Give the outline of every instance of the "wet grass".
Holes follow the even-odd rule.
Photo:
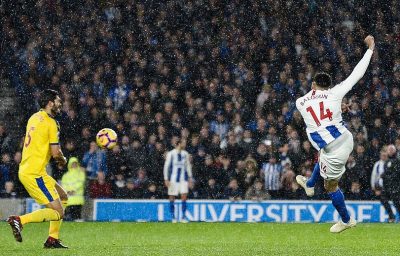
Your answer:
[[[400,224],[360,224],[355,228],[336,235],[329,233],[330,224],[306,224],[236,223],[190,223],[186,224],[156,223],[97,223],[93,222],[79,223],[63,223],[61,237],[64,243],[71,248],[67,250],[50,250],[42,249],[43,243],[47,237],[48,223],[32,224],[24,226],[22,243],[15,242],[10,229],[4,221],[0,225],[0,255],[142,255],[203,255],[325,255],[399,255],[400,249]]]

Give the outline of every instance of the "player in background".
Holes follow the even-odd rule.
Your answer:
[[[189,153],[184,150],[186,146],[186,140],[177,139],[175,149],[168,152],[164,166],[164,179],[165,185],[168,189],[168,193],[170,204],[170,211],[172,218],[172,222],[176,224],[177,220],[175,214],[175,206],[174,202],[176,197],[180,194],[182,202],[182,218],[181,222],[186,223],[187,221],[185,214],[187,206],[186,202],[189,189],[189,182],[192,182],[192,169],[189,157],[190,157]]]
[[[26,131],[21,161],[18,174],[21,182],[31,197],[38,203],[47,207],[24,215],[18,216],[10,216],[7,220],[12,229],[13,234],[17,242],[22,242],[21,232],[24,225],[28,223],[34,223],[50,221],[49,236],[44,244],[44,248],[68,248],[61,243],[59,239],[59,232],[62,219],[64,215],[64,208],[67,203],[67,194],[61,186],[50,176],[46,173],[46,167],[51,157],[53,157],[59,166],[63,166],[67,163],[59,144],[59,126],[54,117],[61,109],[62,103],[57,91],[48,89],[41,92],[39,99],[40,111],[32,115],[28,121]]]
[[[319,161],[315,166],[311,177],[308,181],[306,177],[299,175],[296,178],[297,182],[304,188],[308,196],[314,196],[314,187],[320,176],[324,178],[324,186],[330,197],[333,205],[342,219],[330,228],[330,232],[335,233],[341,232],[356,225],[356,221],[350,217],[345,205],[344,196],[338,185],[339,180],[345,171],[345,165],[352,150],[354,145],[352,134],[347,130],[342,119],[342,99],[363,76],[367,70],[375,45],[373,37],[369,35],[364,40],[369,48],[348,78],[339,84],[331,88],[332,81],[330,76],[325,73],[317,73],[314,78],[312,84],[312,90],[302,97],[296,100],[296,106],[303,118],[307,127],[306,130],[308,138],[311,143],[319,152]]]

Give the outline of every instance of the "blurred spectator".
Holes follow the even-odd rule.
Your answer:
[[[123,172],[124,175],[133,175],[127,167],[127,160],[128,162],[126,155],[121,150],[120,146],[116,145],[112,150],[107,152],[107,159],[106,164],[107,162],[108,177],[112,177],[119,173]]]
[[[195,162],[193,165],[193,175],[196,179],[196,181],[200,187],[204,187],[206,186],[209,179],[214,178],[215,178],[217,169],[216,171],[214,160],[210,154],[206,155],[204,161],[201,162],[196,164]]]
[[[101,171],[97,172],[97,179],[90,182],[89,189],[89,196],[94,199],[97,198],[110,198],[112,195],[112,188],[110,184],[106,181],[105,177],[105,173]]]
[[[361,189],[361,187],[360,182],[356,181],[353,181],[351,184],[351,188],[349,192],[348,190],[345,194],[347,200],[364,200],[368,197],[367,196]]]
[[[61,184],[64,189],[68,195],[68,204],[65,210],[66,211],[65,216],[65,220],[76,220],[82,218],[81,214],[82,208],[85,202],[84,197],[85,186],[86,176],[84,168],[80,166],[78,159],[75,157],[71,157],[68,161],[68,170],[62,177]]]
[[[271,195],[271,199],[275,199],[279,198],[279,191],[281,187],[281,177],[283,170],[282,166],[281,164],[277,162],[277,158],[276,154],[272,154],[269,159],[269,162],[263,164],[262,167],[261,172],[261,176],[264,180],[265,186],[266,191]]]
[[[354,177],[352,181],[359,181],[363,190],[367,190],[369,188],[370,180],[370,172],[367,172],[367,161],[365,152],[365,148],[364,146],[359,144],[355,146],[355,157],[354,155],[356,165],[357,173],[357,177]]]
[[[205,199],[219,199],[222,197],[220,185],[216,183],[216,180],[211,178],[211,179],[208,180],[207,185],[203,188],[202,197]]]
[[[133,178],[130,178],[126,180],[126,185],[120,193],[121,193],[121,198],[131,199],[135,198],[139,198],[144,194],[139,195],[140,191],[137,190],[135,186],[135,182]]]
[[[236,167],[229,172],[228,175],[229,179],[236,179],[240,188],[245,188],[246,184],[245,183],[245,177],[246,173],[245,169],[246,165],[244,161],[239,160],[239,161],[236,162]]]
[[[109,95],[113,103],[115,109],[117,110],[121,108],[128,97],[130,89],[130,87],[126,84],[125,79],[123,75],[117,75],[116,78],[116,85],[110,90]]]
[[[91,142],[90,145],[89,151],[88,151],[84,154],[82,162],[84,167],[86,168],[87,177],[90,179],[94,179],[97,177],[98,179],[98,173],[101,172],[105,175],[107,175],[106,156],[105,152],[103,150],[99,149],[96,143],[97,142]]]
[[[1,5],[0,32],[2,38],[1,73],[15,90],[18,104],[15,119],[9,122],[15,126],[5,134],[0,125],[0,154],[4,154],[2,144],[15,136],[15,142],[23,136],[26,120],[19,122],[37,110],[35,101],[41,88],[51,88],[59,90],[64,100],[63,113],[60,118],[62,146],[69,156],[76,156],[81,160],[90,149],[93,136],[100,128],[109,127],[117,130],[121,152],[109,153],[103,162],[92,155],[89,158],[88,178],[96,179],[98,171],[106,172],[108,180],[121,171],[128,177],[134,176],[139,167],[145,167],[149,178],[159,186],[163,183],[161,172],[165,150],[170,148],[171,137],[183,131],[190,141],[193,137],[193,160],[202,166],[198,186],[201,191],[211,177],[223,188],[229,183],[229,175],[237,164],[251,154],[259,166],[269,161],[272,152],[279,150],[283,169],[291,168],[297,174],[305,170],[317,160],[316,151],[308,144],[304,124],[299,113],[294,108],[293,101],[310,90],[312,78],[315,72],[322,70],[332,75],[335,83],[341,82],[350,71],[349,67],[362,56],[362,42],[357,39],[369,32],[377,37],[398,38],[397,21],[399,5],[398,1],[391,1],[387,4],[372,3],[366,6],[363,1],[347,2],[294,1],[288,0],[263,5],[258,1],[232,1],[228,4],[200,1],[172,1],[165,5],[150,1],[127,3],[125,8],[120,8],[118,1],[108,3],[106,8],[98,1],[84,1],[72,12],[69,1],[41,1],[32,6],[28,0],[16,5],[8,0]],[[397,87],[400,81],[399,62],[400,44],[382,42],[371,63],[371,67],[359,84],[344,101],[351,107],[344,119],[354,136],[357,147],[353,172],[361,171],[361,190],[366,192],[370,189],[369,175],[382,147],[397,140],[399,133],[400,94]],[[345,176],[341,179],[350,191],[353,177]],[[214,161],[209,167],[204,165],[206,154]],[[239,181],[239,187],[243,190],[250,185]],[[16,149],[6,146],[6,151],[13,155]],[[228,155],[230,162],[220,159],[221,154]],[[25,13],[21,19],[15,19],[15,13]],[[321,25],[320,17],[324,17],[330,21]],[[376,20],[378,25],[370,27],[370,19]],[[60,175],[66,170],[52,169]],[[346,19],[348,13],[352,13],[352,20]],[[214,22],[220,19],[233,22]],[[47,7],[54,11],[43,12]],[[116,160],[122,156],[123,161]]]
[[[89,126],[86,126],[82,128],[81,136],[79,138],[79,144],[77,144],[76,151],[77,149],[77,154],[78,158],[82,159],[83,158],[85,153],[89,150],[93,141],[92,133]]]
[[[264,106],[265,100],[266,102],[269,98],[271,93],[271,86],[267,84],[265,84],[262,91],[257,97],[257,107],[261,108]]]
[[[144,193],[143,198],[146,199],[154,200],[155,199],[161,199],[161,195],[159,191],[157,191],[157,187],[155,183],[149,183],[149,184],[145,192]]]
[[[195,182],[190,182],[189,185],[188,199],[199,199],[201,198],[201,194]]]
[[[254,153],[256,143],[255,142],[252,137],[252,135],[251,131],[247,130],[244,130],[242,141],[241,140],[240,146],[243,150],[244,155],[248,155]]]
[[[7,181],[6,183],[5,181],[4,190],[3,188],[0,192],[0,198],[6,198],[13,199],[17,197],[18,195],[16,191],[15,192],[14,183],[11,181]]]
[[[4,188],[7,181],[10,181],[11,167],[12,169],[11,159],[10,155],[8,153],[4,153],[1,155],[0,174],[0,188]]]
[[[216,119],[211,122],[210,125],[210,131],[220,136],[220,138],[224,138],[227,133],[228,133],[229,125],[227,121],[226,122],[225,117],[223,114],[221,110],[220,109],[217,113]]]
[[[137,195],[135,196],[140,198],[143,197],[145,191],[148,186],[149,181],[148,179],[146,170],[143,168],[139,168],[139,169],[137,172],[136,178],[134,178],[134,184]]]
[[[244,173],[245,171],[244,183],[244,187],[246,190],[247,191],[254,183],[258,176],[259,170],[257,164],[257,163],[253,158],[249,157],[245,159],[245,168]]]
[[[249,188],[246,193],[245,198],[247,200],[259,201],[266,200],[270,199],[270,195],[264,190],[262,181],[260,180],[256,180],[252,186],[252,187]]]
[[[279,155],[280,163],[283,168],[290,168],[290,167],[292,164],[292,162],[288,154],[289,150],[288,144],[284,144],[283,146],[279,148]]]
[[[114,176],[113,187],[112,186],[113,196],[115,198],[123,198],[127,195],[125,195],[126,191],[126,181],[123,174],[119,173]]]
[[[224,198],[229,200],[234,201],[242,200],[244,196],[243,191],[239,188],[238,183],[236,179],[232,179],[229,183],[229,185],[225,188],[224,193]]]
[[[76,143],[77,143],[74,139],[68,138],[70,139],[66,139],[65,146],[63,148],[63,152],[65,157],[68,159],[74,156],[75,156],[79,155],[76,153],[78,153],[76,149]],[[76,138],[80,135],[76,136],[71,138]]]
[[[346,171],[343,175],[341,179],[342,180],[342,184],[341,187],[342,187],[344,191],[349,191],[351,188],[351,183],[356,180],[358,180],[359,174],[358,175],[359,168],[360,167],[358,167],[353,154],[351,154],[348,159],[346,165]]]
[[[5,125],[2,123],[0,123],[0,154],[3,155],[4,153],[8,153],[12,151],[12,143],[11,138],[7,133]]]
[[[299,161],[299,163],[303,163],[308,161],[312,163],[316,162],[316,157],[318,152],[312,147],[310,142],[307,140],[308,141],[304,141],[302,145],[302,150],[301,155]]]
[[[229,178],[231,173],[232,175],[235,171],[232,166],[231,160],[228,156],[224,155],[220,155],[218,158],[217,162],[216,164],[218,169],[215,176],[216,182],[222,186],[226,186],[230,182]]]
[[[295,182],[295,176],[296,176],[293,170],[288,170],[282,174],[281,178],[281,182],[282,186],[280,190],[280,195],[278,195],[282,198],[289,199],[305,199],[305,197],[302,197],[302,190],[299,189],[299,185]]]
[[[128,150],[126,152],[126,157],[128,158],[129,162],[129,166],[127,167],[135,173],[138,169],[140,167],[145,166],[149,163],[146,163],[146,155],[145,150],[142,146],[140,142],[141,141],[135,140],[132,143],[132,147]]]

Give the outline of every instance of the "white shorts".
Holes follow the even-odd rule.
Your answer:
[[[323,178],[327,180],[337,180],[341,178],[345,171],[345,166],[348,159],[352,151],[353,151],[354,143],[352,135],[347,129],[341,136],[329,144],[324,148],[320,150],[319,160],[320,168],[320,173]]]
[[[173,196],[177,196],[180,194],[187,194],[189,189],[189,186],[187,181],[182,181],[184,182],[170,182],[170,184],[168,188],[168,195]]]

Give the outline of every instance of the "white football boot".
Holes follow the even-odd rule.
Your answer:
[[[189,222],[187,218],[182,218],[180,222],[183,223],[188,223]]]
[[[177,219],[173,218],[171,222],[173,223],[177,223]]]
[[[303,187],[307,195],[307,196],[312,197],[314,195],[315,191],[314,192],[314,187],[307,187],[306,182],[307,182],[307,178],[301,175],[297,175],[296,178],[297,183],[302,187]]]
[[[340,220],[330,228],[330,232],[333,233],[339,233],[345,230],[356,226],[357,222],[352,218],[351,217],[348,223],[345,223],[341,220]]]

